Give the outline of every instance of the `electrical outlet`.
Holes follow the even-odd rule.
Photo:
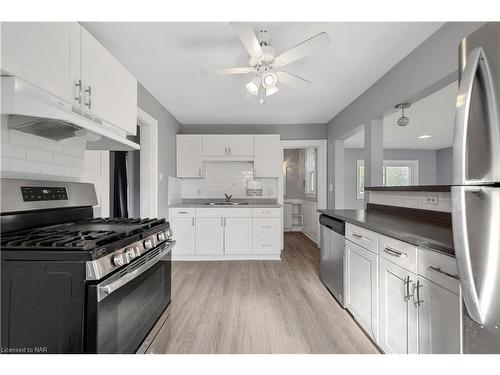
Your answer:
[[[426,196],[426,200],[425,203],[431,205],[438,205],[438,196]]]
[[[329,184],[329,191],[332,192],[333,190],[333,184]]]

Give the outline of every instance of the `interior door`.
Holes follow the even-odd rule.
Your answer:
[[[177,177],[182,178],[190,178],[201,177],[203,176],[202,147],[202,135],[177,135],[176,153],[177,173]]]
[[[252,254],[252,218],[225,218],[224,224],[225,226],[225,254]]]
[[[79,86],[76,86],[80,77],[80,27],[78,23],[62,22],[3,22],[1,26],[1,46],[2,74],[8,74],[17,76],[80,108],[79,97]]]
[[[250,156],[254,155],[254,135],[227,135],[228,145],[227,143],[229,149],[227,154],[230,156]],[[268,160],[276,160],[274,158]]]
[[[460,354],[460,309],[461,299],[459,295],[441,286],[422,277],[418,277],[419,287],[419,295],[414,297],[421,301],[418,310],[418,326],[419,354]]]
[[[379,344],[385,353],[402,354],[416,354],[418,345],[417,338],[418,331],[417,324],[417,310],[413,305],[413,300],[411,297],[414,283],[416,282],[416,276],[410,272],[382,258],[379,258],[380,265],[379,272],[379,307],[380,319]]]
[[[84,110],[98,116],[102,120],[106,121],[124,130],[129,134],[136,134],[137,122],[137,81],[89,32],[81,27],[81,69],[84,88]]]
[[[196,254],[199,255],[205,254],[210,255],[214,255],[223,254],[224,250],[224,232],[223,230],[224,218],[219,217],[209,218],[200,217],[195,219],[196,231]]]
[[[346,302],[346,306],[360,324],[372,337],[378,343],[378,256],[375,254],[349,241],[346,241],[347,288]]]
[[[176,243],[173,250],[174,255],[195,255],[195,218],[183,217],[170,218],[170,225],[171,225]]]
[[[203,156],[228,156],[228,135],[203,135],[203,145],[202,149]]]

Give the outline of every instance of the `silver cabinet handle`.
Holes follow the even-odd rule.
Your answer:
[[[231,147],[228,148],[229,152],[229,156],[231,153]]]
[[[199,173],[200,178],[201,176],[201,168],[199,168],[199,172],[198,170]]]
[[[220,225],[223,226],[223,219],[221,216],[220,221]]]
[[[414,295],[416,290],[416,298],[414,301],[414,306],[418,308],[419,308],[424,301],[424,300],[420,298],[420,288],[423,286],[420,284],[420,280],[417,280],[417,282],[415,286],[414,287]]]
[[[360,239],[364,237],[363,236],[358,234],[354,232],[351,232],[353,236]]]
[[[81,106],[82,100],[82,81],[80,80],[78,80],[76,84],[75,82],[75,87],[78,88],[77,96],[74,97],[75,101],[77,101]]]
[[[410,295],[410,283],[414,282],[411,280],[409,274],[405,279],[404,283],[406,287],[406,293],[404,297],[404,301],[409,301],[413,296],[413,294]]]
[[[225,147],[225,155],[228,155],[228,149],[229,148]]]
[[[90,110],[92,106],[91,94],[92,96],[92,90],[90,85],[87,87],[89,88],[84,91],[87,93],[88,93],[88,103],[85,103],[86,107],[87,105]]]
[[[177,213],[182,214],[186,214],[189,212],[185,211],[180,211]]]
[[[394,249],[389,247],[385,247],[383,251],[391,255],[399,257],[403,255],[403,253]]]
[[[444,275],[455,279],[458,280],[460,280],[459,279],[458,275],[449,273],[445,271],[443,271],[440,267],[432,266],[434,265],[429,265],[429,269]]]
[[[269,225],[265,225],[261,227],[263,228],[263,229],[272,227]]]
[[[194,228],[195,224],[195,219],[193,216],[192,221],[192,225]]]

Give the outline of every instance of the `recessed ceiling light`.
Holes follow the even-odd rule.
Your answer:
[[[433,135],[425,134],[417,137],[418,139],[422,139],[431,138],[432,136]]]

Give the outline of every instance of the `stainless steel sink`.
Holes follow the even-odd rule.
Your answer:
[[[229,206],[244,205],[248,205],[248,203],[244,202],[208,202],[204,204],[207,205],[211,205],[213,206],[218,205]]]

